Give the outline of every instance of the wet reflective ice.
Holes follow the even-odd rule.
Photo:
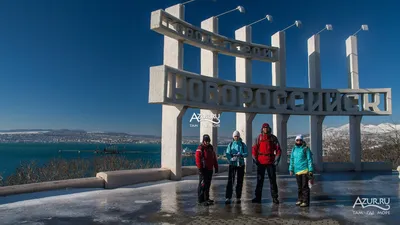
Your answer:
[[[269,182],[267,177],[264,184],[262,204],[252,204],[251,200],[254,196],[256,181],[255,175],[246,176],[243,188],[242,201],[240,205],[234,202],[230,205],[224,205],[225,188],[227,181],[227,173],[213,177],[210,195],[211,199],[215,199],[215,205],[207,207],[196,205],[198,176],[189,176],[178,182],[166,181],[132,186],[111,190],[95,189],[81,190],[62,190],[4,197],[0,197],[0,218],[1,224],[206,224],[257,224],[276,223],[280,224],[305,222],[314,224],[344,224],[348,222],[364,224],[397,224],[400,219],[400,209],[399,205],[400,187],[398,173],[328,173],[315,175],[316,181],[311,191],[311,208],[300,208],[295,205],[297,194],[297,188],[295,176],[278,175],[279,198],[281,204],[273,205],[270,195]],[[379,208],[369,207],[364,209],[360,206],[353,207],[357,197],[363,198],[390,198],[390,211],[383,215]]]

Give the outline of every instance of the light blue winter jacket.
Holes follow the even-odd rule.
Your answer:
[[[226,156],[228,161],[230,165],[238,166],[237,162],[238,163],[239,161],[239,166],[241,166],[245,165],[244,160],[248,155],[247,147],[245,143],[241,141],[243,140],[241,138],[237,140],[239,141],[232,141],[228,146],[226,152]],[[231,161],[235,154],[236,156],[239,152],[242,156],[243,157],[238,157],[237,156],[236,161]]]
[[[301,145],[303,146],[299,146],[295,145],[292,150],[291,154],[290,159],[289,171],[293,171],[296,174],[306,174],[309,172],[313,172],[314,168],[313,167],[313,162],[312,153],[308,146],[305,144]]]

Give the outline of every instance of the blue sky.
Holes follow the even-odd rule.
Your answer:
[[[163,36],[150,30],[150,15],[152,11],[170,6],[183,1],[175,0],[118,0],[113,1],[97,0],[38,0],[34,1],[2,0],[0,6],[0,129],[53,128],[83,129],[91,131],[119,131],[135,133],[161,135],[161,105],[148,105],[149,67],[162,64]],[[345,0],[326,1],[252,0],[199,0],[186,5],[186,20],[196,26],[203,20],[241,5],[245,7],[246,14],[235,12],[221,17],[219,32],[226,37],[234,38],[234,30],[270,14],[275,18],[273,23],[262,22],[253,26],[253,42],[270,45],[270,35],[300,19],[303,23],[302,29],[290,29],[286,31],[287,49],[287,86],[307,87],[307,39],[329,23],[333,25],[333,31],[321,33],[322,88],[347,88],[345,39],[359,29],[362,24],[368,24],[371,31],[359,33],[358,43],[360,80],[360,88],[392,88],[393,112],[392,117],[364,117],[363,123],[377,124],[383,122],[400,121],[398,102],[400,95],[397,87],[400,83],[398,28],[400,2],[388,0],[377,1]],[[185,44],[184,70],[200,73],[200,49]],[[271,85],[271,64],[253,61],[253,83]],[[234,57],[220,55],[219,60],[219,76],[224,79],[235,80]],[[307,116],[292,116],[287,129],[290,134],[307,133],[309,128]],[[235,113],[222,113],[220,135],[229,136],[235,128]],[[183,119],[183,135],[199,135],[199,129],[188,127],[191,114],[200,110],[189,109]],[[329,117],[324,122],[324,126],[338,126],[348,122],[348,117]],[[272,123],[270,115],[258,115],[254,121],[254,131],[258,131],[263,122]]]

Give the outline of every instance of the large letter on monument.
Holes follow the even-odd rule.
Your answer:
[[[363,109],[375,112],[379,112],[380,110],[378,106],[380,103],[380,97],[379,93],[372,93],[373,102],[370,102],[369,99],[369,95],[368,93],[364,93],[363,96]]]
[[[225,85],[219,89],[220,96],[221,100],[221,104],[224,106],[236,106],[237,104],[237,94],[235,86]]]
[[[190,101],[200,102],[203,103],[203,82],[200,80],[191,78],[188,82],[189,100]]]
[[[250,107],[253,100],[253,93],[251,88],[241,87],[239,87],[239,101],[240,107]]]
[[[342,100],[342,107],[345,111],[349,112],[353,112],[358,111],[358,108],[356,104],[355,106],[355,104],[352,97],[348,96],[348,95],[346,92],[344,95],[343,93]]]
[[[323,112],[323,102],[322,93],[320,92],[308,92],[307,97],[307,110],[311,113],[315,111]]]
[[[305,104],[300,105],[296,105],[295,103],[296,99],[303,99],[303,102],[305,102],[304,97],[305,96],[303,92],[294,91],[290,93],[288,103],[290,109],[296,112],[304,111],[305,106],[303,105]]]
[[[186,77],[184,76],[177,75],[175,79],[176,84],[172,84],[175,85],[176,85],[174,89],[174,100],[184,100],[184,102],[187,98],[187,89],[186,85],[187,85]]]
[[[211,104],[216,105],[218,104],[219,95],[218,90],[218,85],[216,83],[212,82],[206,82],[206,87],[205,91],[206,95],[205,103],[207,104]]]
[[[341,100],[340,93],[338,92],[325,92],[324,95],[324,109],[328,112],[333,112],[335,111],[340,112],[341,110]]]
[[[262,89],[258,89],[255,94],[255,101],[257,108],[264,109],[269,109],[270,105],[270,94],[268,90]]]
[[[287,104],[282,102],[286,102],[287,95],[286,91],[280,90],[278,90],[273,92],[273,107],[278,110],[286,111],[287,109]]]

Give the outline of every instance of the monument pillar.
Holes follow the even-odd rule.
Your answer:
[[[201,49],[201,75],[217,78],[218,76],[218,52],[212,51],[205,49]],[[218,155],[218,128],[211,123],[207,121],[200,121],[200,142],[202,142],[202,136],[207,133],[211,139],[211,143]],[[217,34],[218,32],[218,17],[211,17],[201,22],[201,28]],[[209,110],[201,109],[199,115],[212,117],[214,115],[221,114],[216,110]]]
[[[309,88],[321,89],[321,80],[320,57],[320,34],[316,34],[308,39],[308,72]],[[310,116],[310,147],[313,153],[314,159],[315,170],[321,172],[323,171],[323,133],[322,126],[325,116],[320,116]]]
[[[171,170],[171,180],[180,180],[182,176],[182,154],[181,156],[182,148],[182,119],[187,109],[187,107],[167,105],[162,105],[162,119],[161,156],[161,167],[166,168]],[[179,69],[183,69],[183,42],[166,36],[164,36],[164,59],[163,57],[164,64]],[[180,4],[177,4],[166,9],[165,11],[178,18],[184,20],[184,5]]]
[[[286,87],[286,59],[285,36],[285,32],[279,31],[271,36],[271,46],[279,48],[278,61],[272,63],[272,85],[275,86]],[[280,162],[276,170],[283,173],[288,173],[287,150],[287,123],[290,115],[282,114],[273,114],[273,132],[277,137],[280,143],[282,151],[281,156]],[[286,103],[283,97],[278,102],[282,104]]]
[[[349,116],[350,150],[350,155],[351,161],[354,165],[356,171],[361,171],[361,124],[362,116]],[[353,35],[346,39],[346,55],[347,59],[348,79],[349,88],[354,89],[359,89],[359,84],[358,61],[357,37]],[[358,105],[358,98],[352,97],[355,103]]]
[[[248,155],[245,161],[246,168],[245,171],[246,174],[251,174],[253,169],[252,152],[252,123],[257,113],[236,113],[236,129],[240,132],[242,140],[246,143]],[[246,58],[236,57],[236,63],[235,61],[236,71],[236,81],[244,83],[251,83],[252,77],[252,60]],[[245,26],[235,31],[235,39],[251,43],[251,26]]]

